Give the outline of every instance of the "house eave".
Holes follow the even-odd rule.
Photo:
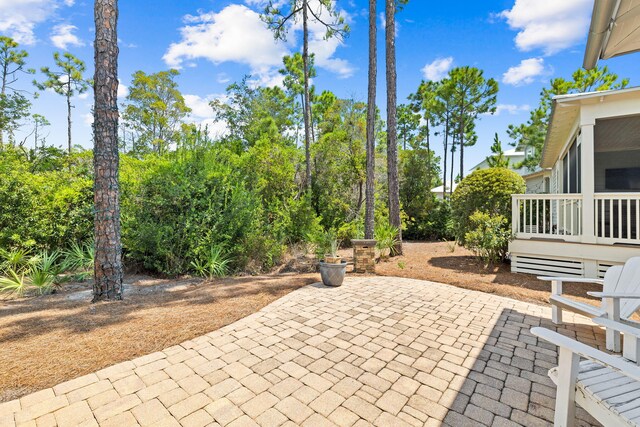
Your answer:
[[[540,165],[543,169],[553,167],[558,158],[562,149],[570,136],[576,122],[579,118],[581,106],[598,104],[604,102],[624,101],[630,99],[640,99],[640,87],[632,87],[630,88],[574,94],[560,95],[553,98],[552,103],[550,118],[543,148]]]
[[[640,51],[640,0],[595,0],[583,63],[584,68],[588,70],[595,68],[599,59],[607,59],[618,56]]]

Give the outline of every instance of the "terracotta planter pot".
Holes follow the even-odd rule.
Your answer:
[[[327,263],[333,264],[337,264],[341,263],[342,257],[338,256],[334,256],[327,254],[325,254],[324,258],[324,262]]]

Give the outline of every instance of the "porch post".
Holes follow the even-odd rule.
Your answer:
[[[595,147],[594,140],[594,129],[595,121],[585,123],[581,123],[581,179],[582,207],[582,243],[596,243],[595,231],[594,206],[595,179],[594,174],[594,151]]]

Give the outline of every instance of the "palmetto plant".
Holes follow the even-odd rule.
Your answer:
[[[28,283],[25,279],[24,274],[20,274],[11,268],[5,270],[6,277],[0,276],[0,292],[6,292],[15,294],[17,296],[23,296],[26,291],[28,287]]]
[[[64,252],[63,269],[64,271],[77,272],[89,272],[93,269],[95,252],[94,246],[93,242],[82,244],[80,244],[73,242],[68,250]]]
[[[399,241],[397,237],[398,235],[398,229],[386,222],[380,222],[375,228],[376,247],[380,250],[381,257],[385,258],[391,255],[396,255],[396,248]]]
[[[223,253],[224,248],[219,245],[213,245],[208,253],[206,253],[204,257],[191,262],[192,266],[198,275],[210,279],[217,277],[222,277],[228,274],[230,270],[230,264],[232,259]]]
[[[35,256],[30,264],[26,272],[27,279],[30,286],[34,287],[38,293],[43,294],[48,293],[58,286],[59,282],[58,277],[63,272],[61,263],[59,262],[62,256],[61,252],[55,250],[53,251],[44,251]]]
[[[27,267],[29,263],[32,258],[29,251],[24,249],[6,250],[0,249],[0,270],[8,272],[9,269],[13,270],[14,272],[22,270]]]

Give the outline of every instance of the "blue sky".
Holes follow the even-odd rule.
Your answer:
[[[398,14],[397,49],[399,102],[416,89],[423,78],[438,79],[451,67],[469,65],[484,69],[485,75],[500,81],[497,115],[482,117],[477,128],[479,140],[476,146],[465,150],[467,169],[486,158],[495,132],[507,143],[506,128],[510,124],[527,120],[529,109],[537,106],[539,90],[553,77],[568,76],[581,65],[593,0],[509,0],[441,2],[422,0],[413,0]],[[212,121],[207,101],[221,96],[229,83],[251,73],[255,81],[267,84],[278,83],[277,71],[283,55],[300,50],[301,34],[294,26],[286,43],[276,43],[257,16],[265,0],[153,1],[120,1],[120,94],[125,95],[133,72],[140,70],[150,73],[175,67],[180,69],[179,86],[193,110],[191,120],[197,122]],[[52,52],[67,50],[87,62],[87,77],[92,76],[93,2],[82,0],[0,0],[0,33],[15,37],[30,54],[28,65],[34,68],[52,64]],[[328,89],[343,97],[366,100],[368,2],[364,0],[337,0],[337,6],[344,11],[351,27],[351,34],[342,42],[321,40],[321,31],[312,33],[312,49],[317,55],[318,77],[313,81],[319,90]],[[50,144],[66,146],[65,99],[52,93],[44,93],[34,104],[33,112],[45,115],[52,124],[48,140]],[[91,147],[90,109],[91,95],[74,99],[74,143]],[[631,78],[631,85],[639,84],[637,57],[633,55],[602,62],[620,75]],[[385,110],[384,32],[379,18],[379,38],[378,105]],[[438,154],[443,153],[437,136],[432,144]],[[25,77],[20,84],[30,88],[31,77]],[[379,13],[383,12],[384,2],[379,0]]]

